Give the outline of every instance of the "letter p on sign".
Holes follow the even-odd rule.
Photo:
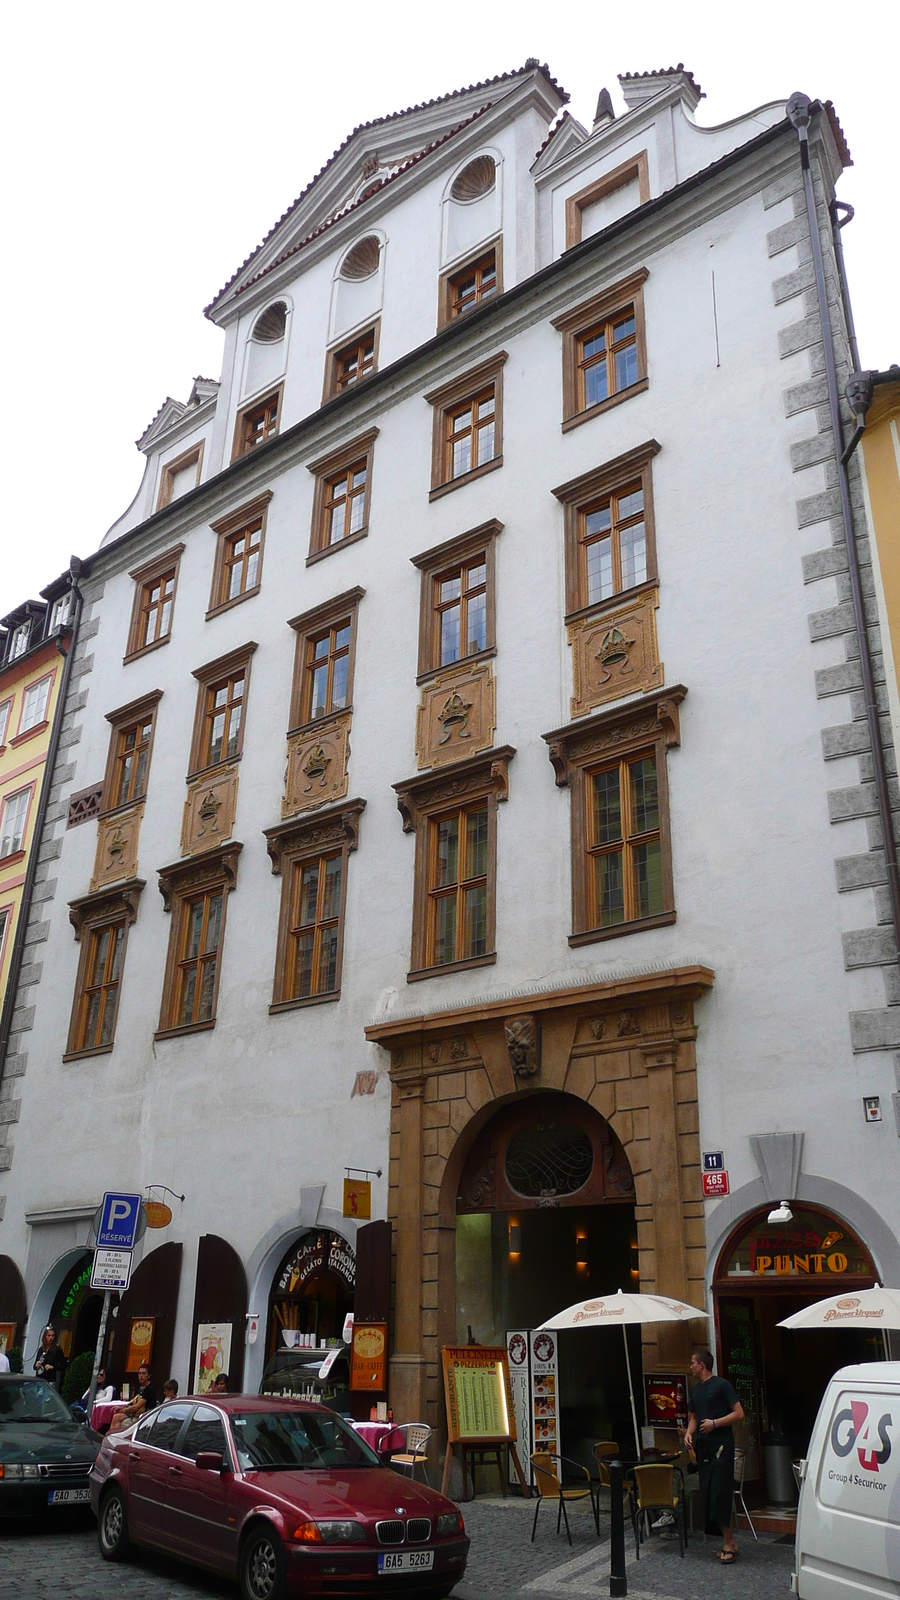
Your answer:
[[[122,1193],[106,1193],[103,1200],[96,1242],[98,1247],[127,1250],[133,1249],[136,1241],[141,1215],[141,1195]]]

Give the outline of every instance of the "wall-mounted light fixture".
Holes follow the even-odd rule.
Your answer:
[[[630,1249],[630,1269],[632,1278],[639,1278],[639,1251],[637,1242],[632,1242]]]
[[[586,1235],[581,1234],[576,1236],[576,1264],[579,1266],[587,1266],[588,1262],[588,1240]]]
[[[509,1235],[509,1252],[510,1256],[521,1254],[521,1225],[516,1222],[510,1222],[508,1231]]]

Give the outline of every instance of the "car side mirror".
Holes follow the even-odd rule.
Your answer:
[[[198,1454],[195,1458],[195,1464],[198,1469],[219,1472],[224,1471],[224,1456],[218,1452],[206,1451]]]

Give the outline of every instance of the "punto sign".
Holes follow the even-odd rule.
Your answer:
[[[844,1277],[872,1277],[873,1266],[863,1245],[845,1225],[826,1215],[792,1203],[793,1218],[789,1223],[769,1223],[767,1211],[753,1218],[733,1242],[719,1277],[769,1280],[783,1278],[832,1280]]]

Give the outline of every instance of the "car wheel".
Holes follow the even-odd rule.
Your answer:
[[[276,1533],[270,1529],[259,1527],[250,1533],[241,1551],[239,1576],[242,1600],[281,1600],[286,1592],[286,1571],[283,1549]]]
[[[98,1527],[98,1539],[100,1551],[103,1558],[109,1561],[120,1562],[129,1558],[131,1551],[131,1544],[128,1532],[126,1507],[121,1491],[113,1487],[103,1499],[100,1509]]]

